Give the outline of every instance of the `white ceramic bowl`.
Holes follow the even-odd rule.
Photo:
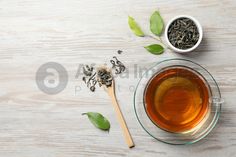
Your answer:
[[[202,27],[199,22],[199,21],[192,17],[187,15],[180,15],[178,16],[177,16],[173,18],[167,23],[165,31],[165,35],[166,41],[169,47],[174,51],[180,53],[185,53],[190,52],[197,48],[201,42],[202,41],[203,33]],[[180,49],[173,46],[170,42],[168,36],[168,30],[170,26],[175,20],[179,19],[180,18],[187,18],[192,20],[196,25],[198,29],[199,34],[199,38],[197,43],[192,47],[188,49]]]

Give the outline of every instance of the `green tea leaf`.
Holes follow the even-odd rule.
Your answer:
[[[134,34],[140,37],[141,37],[145,36],[143,32],[139,26],[134,19],[135,18],[133,18],[129,16],[128,19],[128,23],[131,30],[132,30]]]
[[[152,33],[158,36],[160,36],[162,32],[164,27],[164,23],[162,18],[159,12],[157,11],[156,11],[151,15],[150,20],[150,29]]]
[[[158,44],[154,44],[144,47],[146,50],[153,54],[158,55],[163,53],[164,51],[164,50],[163,46],[162,46]]]
[[[96,127],[103,130],[109,130],[110,128],[110,123],[107,118],[105,118],[102,114],[95,112],[89,112],[81,114],[83,115],[87,115],[92,124]]]

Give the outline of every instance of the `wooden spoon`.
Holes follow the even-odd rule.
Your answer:
[[[108,87],[105,86],[105,87],[107,90],[108,94],[111,98],[113,106],[114,106],[117,117],[121,127],[123,131],[124,136],[127,144],[129,148],[131,148],[135,146],[129,131],[126,123],[122,113],[120,109],[119,105],[116,98],[115,92],[115,88],[114,79],[112,81],[112,85]]]

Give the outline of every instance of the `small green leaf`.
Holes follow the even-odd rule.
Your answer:
[[[150,20],[150,29],[152,33],[158,36],[160,36],[162,32],[164,27],[164,23],[162,18],[159,12],[157,11],[156,11],[151,15]]]
[[[146,50],[153,54],[158,55],[163,53],[164,51],[164,50],[163,46],[162,46],[158,44],[154,44],[144,47]]]
[[[139,26],[134,19],[135,18],[133,18],[129,16],[128,19],[128,23],[131,30],[132,30],[134,34],[140,37],[141,37],[145,36],[143,32]]]
[[[110,123],[107,118],[105,118],[102,114],[95,112],[89,112],[81,114],[83,115],[87,115],[92,124],[96,127],[103,130],[109,130],[110,128]]]

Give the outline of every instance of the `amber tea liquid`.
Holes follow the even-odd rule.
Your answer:
[[[172,132],[178,133],[187,131],[192,129],[200,123],[203,119],[208,111],[209,107],[209,90],[208,86],[203,78],[198,74],[192,70],[188,68],[178,66],[180,67],[170,67],[156,75],[149,83],[146,89],[145,94],[146,111],[150,119],[159,127],[167,131]]]

